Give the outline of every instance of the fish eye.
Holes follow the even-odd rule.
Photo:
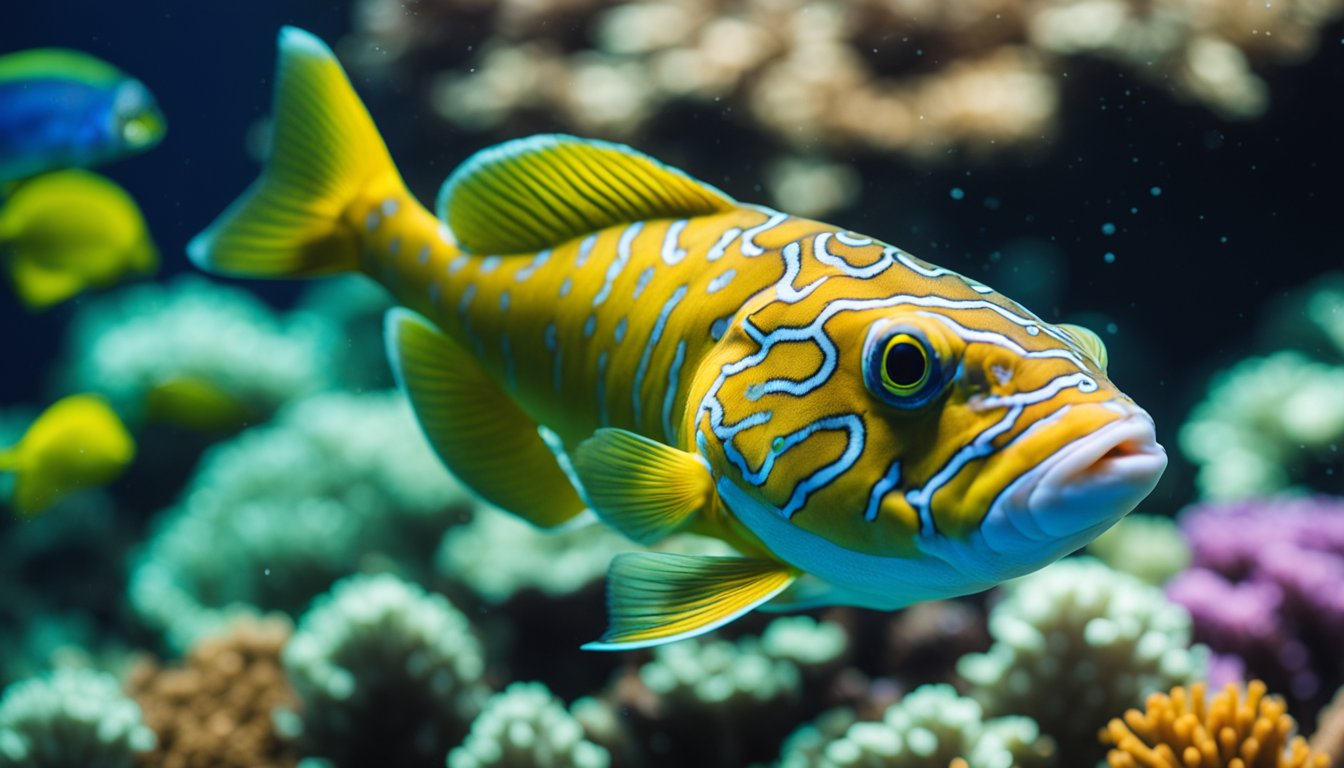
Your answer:
[[[898,408],[911,409],[922,406],[938,395],[946,382],[942,362],[937,351],[922,331],[912,327],[903,325],[889,328],[876,328],[870,333],[864,358],[864,379],[870,392],[887,404]]]

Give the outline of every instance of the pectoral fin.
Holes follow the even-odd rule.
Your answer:
[[[607,588],[609,627],[600,640],[582,646],[587,650],[627,650],[659,645],[700,635],[736,619],[782,592],[798,577],[797,572],[776,561],[756,559],[645,553],[619,555],[610,566]]]
[[[712,478],[705,464],[695,455],[626,430],[608,428],[598,430],[572,453],[572,461],[590,506],[605,522],[639,543],[651,544],[682,527],[698,512],[712,506],[715,492]]]
[[[541,527],[554,527],[577,515],[585,506],[539,433],[537,424],[512,400],[468,352],[423,319],[406,310],[393,309],[387,316],[386,335],[393,370],[411,403],[426,436],[445,464],[461,481],[485,499]]]

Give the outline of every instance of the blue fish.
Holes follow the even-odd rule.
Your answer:
[[[90,167],[147,150],[162,141],[167,125],[156,101],[144,84],[113,66],[88,54],[66,49],[35,49],[0,56],[0,185],[61,168]]]

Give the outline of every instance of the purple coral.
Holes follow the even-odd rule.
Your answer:
[[[1269,680],[1312,708],[1344,679],[1344,655],[1339,651],[1344,633],[1344,499],[1307,497],[1266,499],[1196,505],[1183,511],[1179,523],[1192,548],[1194,566],[1167,585],[1168,597],[1188,608],[1194,620],[1197,639],[1209,644],[1218,653],[1237,657],[1245,663],[1245,672]]]

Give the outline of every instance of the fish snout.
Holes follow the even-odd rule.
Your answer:
[[[1167,464],[1166,452],[1157,441],[1153,421],[1145,411],[1129,403],[1109,403],[1090,406],[1120,411],[1121,417],[1063,446],[1034,472],[1037,476],[1025,499],[1025,510],[1042,533],[1050,537],[1069,537],[1096,528],[1098,534],[1129,512],[1154,489]]]

